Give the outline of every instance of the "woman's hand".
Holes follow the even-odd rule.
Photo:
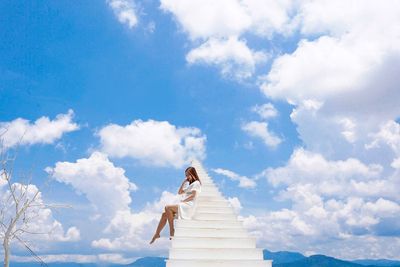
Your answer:
[[[188,180],[186,176],[184,180],[183,180],[181,185],[178,191],[178,194],[183,194],[184,192],[183,187],[186,182],[188,182]]]

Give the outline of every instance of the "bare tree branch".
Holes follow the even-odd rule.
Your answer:
[[[40,198],[40,191],[38,188],[34,193],[32,189],[32,169],[26,174],[19,174],[21,180],[17,183],[13,183],[13,178],[15,174],[14,168],[18,150],[23,137],[21,137],[18,143],[13,149],[14,153],[12,155],[8,147],[6,147],[3,137],[7,131],[0,132],[0,169],[0,182],[4,185],[4,180],[6,185],[8,195],[0,195],[1,202],[0,213],[0,236],[3,241],[4,252],[4,266],[9,267],[10,243],[15,239],[22,243],[26,248],[43,267],[48,265],[37,255],[33,251],[27,243],[21,239],[25,234],[40,235],[49,235],[55,230],[56,226],[52,227],[48,232],[44,231],[38,232],[33,230],[35,225],[32,224],[36,218],[40,216],[40,210],[46,209],[71,207],[70,205],[48,204],[44,204]],[[45,182],[45,186],[48,186],[48,181]]]
[[[16,239],[20,241],[32,255],[33,255],[37,262],[39,262],[42,266],[46,266],[48,267],[48,266],[34,251],[22,240],[17,236],[16,235]]]

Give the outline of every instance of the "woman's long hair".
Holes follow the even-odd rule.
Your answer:
[[[186,175],[186,171],[187,172],[192,175],[192,176],[196,179],[188,184],[190,184],[197,180],[201,183],[199,184],[202,184],[200,179],[195,168],[191,166],[187,168],[186,167],[185,173]]]

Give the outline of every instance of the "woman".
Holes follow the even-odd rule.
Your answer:
[[[196,205],[197,196],[201,191],[201,182],[196,171],[194,167],[188,167],[185,171],[185,178],[180,187],[177,194],[185,194],[183,200],[179,204],[175,205],[166,205],[156,231],[150,243],[151,244],[158,238],[160,237],[160,233],[168,220],[170,231],[170,241],[174,235],[175,230],[173,222],[174,218],[185,219],[191,219],[194,214],[195,209]],[[182,189],[186,182],[190,183],[187,188]]]

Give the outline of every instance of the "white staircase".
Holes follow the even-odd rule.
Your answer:
[[[263,260],[263,254],[262,249],[256,248],[256,239],[248,234],[229,201],[225,199],[202,166],[200,162],[195,160],[191,163],[196,170],[202,183],[202,192],[198,195],[196,211],[192,220],[187,220],[175,219],[175,232],[169,252],[169,259],[166,260],[166,267],[268,267],[272,266],[272,260]]]

